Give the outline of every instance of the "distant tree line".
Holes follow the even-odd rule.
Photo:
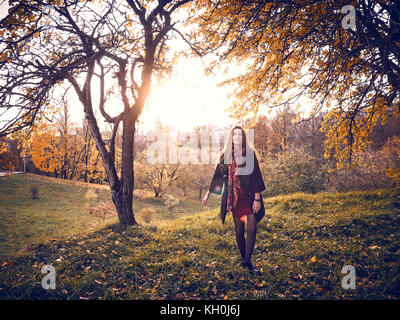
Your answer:
[[[369,190],[379,188],[391,188],[400,186],[400,124],[392,119],[375,127],[369,146],[352,168],[337,168],[337,162],[334,152],[326,153],[324,147],[327,139],[321,128],[324,117],[323,113],[306,120],[298,117],[295,111],[286,106],[278,111],[274,117],[259,116],[254,125],[248,119],[243,122],[244,127],[254,129],[254,145],[260,157],[260,165],[267,188],[266,192],[267,196],[297,192],[317,193],[322,191],[341,192],[352,190]],[[36,126],[29,141],[20,147],[17,141],[1,137],[0,170],[23,170],[23,156],[25,155],[27,172],[46,175],[63,179],[77,180],[93,183],[107,183],[107,177],[98,152],[85,124],[81,128],[71,122],[67,106],[60,111],[56,122]],[[155,197],[161,197],[166,193],[174,193],[184,197],[195,196],[201,199],[203,192],[207,190],[215,165],[214,163],[198,164],[186,163],[178,159],[177,163],[150,164],[145,157],[152,142],[147,140],[145,136],[137,133],[135,139],[135,188],[152,190]],[[201,126],[194,128],[193,133],[198,139],[197,147],[201,147],[201,136],[205,133],[210,134],[226,130],[210,126]],[[121,137],[119,131],[116,137],[116,165],[120,166],[120,151]],[[106,141],[111,132],[104,130],[103,137]],[[221,134],[220,147],[225,135]]]

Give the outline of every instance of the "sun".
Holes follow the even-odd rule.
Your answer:
[[[201,88],[195,88],[186,86],[178,81],[172,81],[168,83],[156,88],[149,97],[145,109],[145,113],[155,118],[159,118],[163,124],[170,125],[176,129],[184,131],[203,123],[207,123],[208,119],[207,109],[205,103],[206,101],[203,96],[204,92]]]
[[[195,126],[208,124],[221,125],[229,121],[229,115],[225,110],[229,105],[228,92],[227,88],[217,87],[218,79],[205,75],[201,63],[196,63],[197,60],[193,60],[180,63],[175,68],[175,73],[161,83],[154,83],[141,117],[145,122],[150,123],[160,119],[162,124],[171,126],[177,130],[182,131],[191,131]]]

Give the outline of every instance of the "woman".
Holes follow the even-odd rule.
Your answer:
[[[254,247],[256,237],[257,223],[261,220],[265,213],[261,192],[266,189],[263,181],[258,162],[254,149],[249,146],[247,141],[245,132],[241,126],[235,126],[229,131],[224,148],[220,154],[218,163],[208,191],[202,201],[203,205],[206,205],[208,198],[211,193],[222,194],[220,216],[223,224],[226,212],[232,211],[236,234],[236,240],[242,259],[242,265],[248,268],[250,273],[257,272],[251,262],[251,257]],[[244,234],[245,228],[245,222],[247,222],[247,237],[246,240]]]

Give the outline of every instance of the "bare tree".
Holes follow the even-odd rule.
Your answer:
[[[119,219],[123,225],[136,224],[132,207],[132,202],[134,183],[134,137],[136,122],[142,111],[150,89],[153,74],[167,72],[171,65],[167,52],[167,36],[174,27],[171,16],[176,10],[189,1],[129,1],[103,0],[101,6],[92,2],[72,1],[63,0],[49,7],[44,1],[28,2],[17,2],[11,6],[9,15],[1,21],[2,32],[0,34],[1,53],[0,66],[0,103],[4,118],[8,113],[9,117],[0,128],[0,135],[5,135],[28,127],[45,115],[52,97],[63,83],[70,83],[82,104],[91,135],[101,156]],[[103,140],[94,111],[95,105],[94,92],[99,96],[98,108],[103,119],[112,125],[112,135],[107,141]],[[119,125],[122,125],[122,166],[119,175],[115,165],[115,139]],[[114,94],[121,100],[122,109],[118,110],[107,110],[107,98]],[[105,90],[109,83],[113,83],[116,90]]]

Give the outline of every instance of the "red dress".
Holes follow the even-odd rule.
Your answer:
[[[243,192],[244,191],[241,191],[237,202],[236,208],[232,208],[232,213],[234,218],[237,217],[242,217],[246,215],[253,214],[253,212],[249,205]]]

